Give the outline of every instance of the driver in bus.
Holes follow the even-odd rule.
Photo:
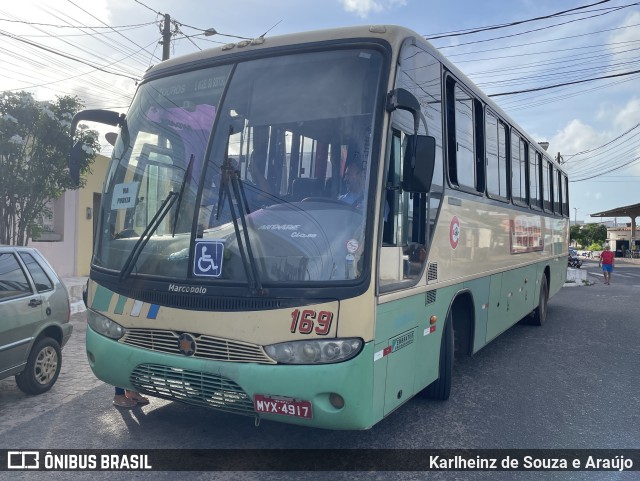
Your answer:
[[[347,192],[339,196],[338,199],[358,209],[362,209],[364,202],[365,173],[362,163],[357,161],[354,161],[346,166],[344,176],[344,180],[347,190]]]

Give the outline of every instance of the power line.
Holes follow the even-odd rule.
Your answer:
[[[130,28],[128,29],[122,29],[118,31],[104,31],[86,32],[71,34],[60,34],[56,33],[55,38],[82,37],[89,37],[102,36],[107,37],[110,35],[124,31],[134,30],[134,28]],[[49,37],[50,39],[53,35],[49,33],[41,35],[27,34],[21,34],[22,37],[27,38],[44,38]],[[156,26],[155,22],[148,25],[149,26]],[[75,28],[82,29],[86,27],[73,27]],[[87,27],[85,28],[92,29],[96,27]]]
[[[613,54],[605,49],[605,53],[594,55],[598,51],[590,51],[578,53],[574,53],[570,55],[559,57],[561,56],[552,57],[554,60],[548,60],[549,57],[545,57],[545,60],[515,65],[508,67],[501,66],[493,69],[475,72],[466,72],[468,77],[475,78],[486,75],[507,72],[514,70],[521,71],[523,67],[540,67],[558,64],[567,65],[568,62],[574,60],[580,64],[592,63],[603,57],[607,59]],[[613,52],[617,57],[625,53],[638,51],[640,47],[635,47],[627,50],[617,50]],[[556,51],[548,51],[542,53],[556,53],[566,51],[578,50],[579,48],[574,49],[563,49]],[[499,60],[516,56],[506,56],[504,57],[498,57],[491,59],[485,59],[486,61],[495,60]],[[640,43],[640,40],[624,42],[625,43]],[[613,44],[605,44],[604,47],[608,47]],[[590,59],[584,63],[584,57]],[[523,57],[521,55],[516,57]],[[573,65],[577,65],[575,62]]]
[[[141,24],[137,24],[118,26],[85,26],[66,25],[54,24],[42,23],[20,20],[0,18],[0,21],[15,23],[19,23],[31,26],[42,26],[58,28],[73,28],[78,29],[82,28],[103,29],[109,28],[110,29],[129,29],[153,25],[156,23],[154,22],[150,22]]]
[[[70,42],[40,27],[34,26],[33,28],[43,33],[47,34],[52,38],[84,53],[88,54],[97,59],[102,60],[106,57],[103,52],[99,52],[90,49],[91,43],[77,42]],[[114,39],[104,38],[108,32],[101,32],[95,31],[90,33],[92,34],[96,42],[102,43],[108,47],[110,51],[121,52],[126,59],[131,56],[132,49]],[[70,25],[82,24],[78,20],[65,12],[52,8],[45,11],[57,19],[65,22]],[[143,61],[136,58],[134,59],[143,66],[146,66],[146,56]],[[143,67],[139,67],[135,70],[139,71]],[[137,73],[132,73],[132,75],[137,75]],[[25,36],[21,36],[23,39]]]
[[[570,154],[566,155],[567,159],[566,162],[571,162],[571,158],[588,153],[590,153],[605,147],[618,140],[631,132],[639,127],[640,127],[640,122],[634,126],[623,133],[617,137],[610,141],[597,147],[579,152],[575,154]]]
[[[174,20],[178,25],[190,28],[202,32],[203,34],[209,31],[211,30],[209,29],[203,29],[198,27],[194,27],[183,23],[179,21],[174,19]],[[236,38],[246,40],[250,40],[250,38],[236,35],[223,33],[219,32],[216,29],[215,34],[227,37]]]
[[[508,92],[504,92],[495,94],[487,95],[490,97],[495,97],[502,96],[519,94],[523,93],[540,91],[570,85],[578,84],[602,79],[613,78],[631,75],[635,74],[640,73],[640,70],[634,70],[636,71],[626,72],[618,74],[609,75],[574,81],[534,88]]]
[[[640,157],[636,157],[631,160],[623,165],[617,166],[606,171],[596,174],[580,179],[570,180],[571,183],[580,182],[592,179],[599,176],[605,175],[612,172],[619,170],[623,168],[632,166],[640,162]]]
[[[202,50],[192,39],[191,37],[186,35],[179,29],[178,28],[178,32],[182,34],[184,36],[179,38],[177,37],[176,36],[176,40],[184,38],[185,39],[189,40],[198,50]]]
[[[34,88],[39,87],[48,86],[73,79],[92,74],[94,72],[85,72],[81,73],[53,81],[48,82],[39,84],[34,84],[29,86],[29,88]],[[106,65],[107,67],[116,64],[120,63],[128,57],[126,57],[121,59],[117,60]],[[156,40],[145,47],[142,48],[145,49],[150,46],[157,42]],[[139,52],[134,52],[128,56],[131,56]],[[10,91],[21,90],[19,89],[10,89]]]
[[[156,13],[157,15],[161,15],[163,14],[158,11],[154,10],[150,7],[146,5],[140,1],[138,0],[133,0],[137,3],[146,8],[154,13]]]
[[[554,38],[550,39],[513,45],[505,46],[482,50],[477,50],[470,52],[447,54],[447,57],[450,58],[468,55],[476,55],[479,53],[483,53],[497,51],[502,51],[510,49],[535,45],[563,40],[567,40],[602,33],[606,33],[629,28],[636,27],[640,24],[633,24],[624,26],[581,34]],[[585,48],[583,47],[574,47],[577,48]]]
[[[104,22],[97,17],[87,11],[83,8],[78,5],[71,0],[66,0],[70,3],[75,6],[79,9],[93,18],[99,21],[119,35],[127,40],[133,44],[137,47],[146,51],[146,48],[142,47],[132,40],[121,33],[116,31],[112,28],[110,27]]]
[[[607,3],[611,0],[601,0],[601,1],[591,4],[562,11],[556,13],[524,20],[491,26],[472,29],[459,32],[448,32],[434,36],[424,36],[428,40],[432,40],[436,39],[467,35],[481,32],[494,30],[518,25],[531,22],[547,19],[563,15],[564,14],[575,11],[580,10],[604,3]]]
[[[457,44],[457,45],[442,46],[438,47],[440,50],[450,48],[455,48],[467,45],[490,42],[496,40],[501,40],[526,34],[549,29],[572,23],[606,15],[628,7],[639,5],[640,1],[636,3],[625,5],[600,14],[589,16],[560,23],[544,27],[499,37]]]
[[[528,98],[512,99],[511,101],[500,105],[506,110],[512,112],[531,109],[533,107],[538,107],[552,103],[556,103],[561,100],[564,100],[591,92],[604,89],[614,85],[618,85],[624,83],[635,80],[635,77],[625,79],[612,82],[610,82],[599,86],[581,90],[573,91],[571,93],[549,97],[543,100],[538,100],[539,94],[530,95]],[[560,88],[560,91],[567,89]],[[507,106],[512,105],[514,106],[507,107]]]
[[[56,50],[19,37],[11,33],[0,30],[0,35],[8,37],[20,42],[26,43],[27,44],[73,61],[78,62],[109,74],[125,77],[137,82],[138,79],[126,74],[111,71],[87,61],[64,53]]]

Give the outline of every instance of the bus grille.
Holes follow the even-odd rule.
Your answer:
[[[222,376],[203,372],[179,369],[155,364],[142,364],[135,368],[130,377],[131,384],[139,391],[157,397],[241,415],[255,416],[252,400],[235,382]]]
[[[436,290],[431,290],[433,291],[428,291],[426,294],[425,301],[425,305],[427,305],[435,303],[436,299]]]
[[[191,357],[202,359],[236,362],[252,362],[264,364],[276,364],[273,360],[266,355],[262,347],[254,344],[230,340],[204,335],[192,334],[195,340],[196,346],[195,352]],[[158,352],[183,356],[179,349],[179,333],[167,330],[143,329],[129,329],[119,342],[129,345]]]
[[[437,281],[438,279],[438,264],[436,263],[429,263],[428,265],[428,269],[427,280],[430,281]]]

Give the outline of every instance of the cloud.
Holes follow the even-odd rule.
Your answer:
[[[406,5],[406,0],[340,0],[346,12],[354,13],[361,18],[366,18],[371,13],[379,13],[385,10]]]
[[[561,131],[557,133],[551,138],[550,143],[549,152],[574,153],[579,152],[596,147],[608,141],[608,134],[596,131],[593,127],[584,123],[578,119],[574,119],[569,122]]]
[[[640,41],[640,33],[638,30],[637,26],[640,22],[640,12],[634,12],[627,17],[618,30],[609,37],[608,43],[610,44],[608,48],[614,56],[614,61],[621,61],[626,58],[628,61],[629,57],[628,51],[635,50],[634,43]],[[636,54],[632,51],[631,56],[632,58]]]
[[[627,130],[640,122],[640,98],[634,97],[616,114],[614,122],[617,128],[621,130]]]
[[[622,134],[640,123],[640,97],[633,97],[624,103],[610,102],[602,106],[599,125],[606,125],[606,128],[600,128],[589,125],[578,119],[573,120],[566,124],[564,128],[555,134],[550,141],[549,153],[554,156],[559,150],[566,162],[565,167],[571,177],[581,178],[591,176],[596,176],[599,172],[608,173],[612,176],[628,176],[632,177],[640,175],[640,147],[636,138],[637,130],[614,142],[611,142]],[[595,195],[594,199],[599,200],[605,197]],[[585,151],[583,155],[573,156],[573,154]],[[601,146],[605,148],[596,149]]]
[[[589,125],[578,119],[574,119],[567,123],[564,128],[555,134],[550,140],[549,152],[574,153],[594,148],[606,143],[640,123],[640,97],[635,96],[622,105],[613,101],[602,104],[597,115],[598,125],[608,126],[604,128]]]

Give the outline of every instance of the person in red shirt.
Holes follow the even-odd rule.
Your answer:
[[[610,285],[612,272],[614,265],[614,253],[610,250],[610,246],[607,244],[604,251],[600,255],[599,267],[601,267],[603,271],[604,279],[606,285]]]

